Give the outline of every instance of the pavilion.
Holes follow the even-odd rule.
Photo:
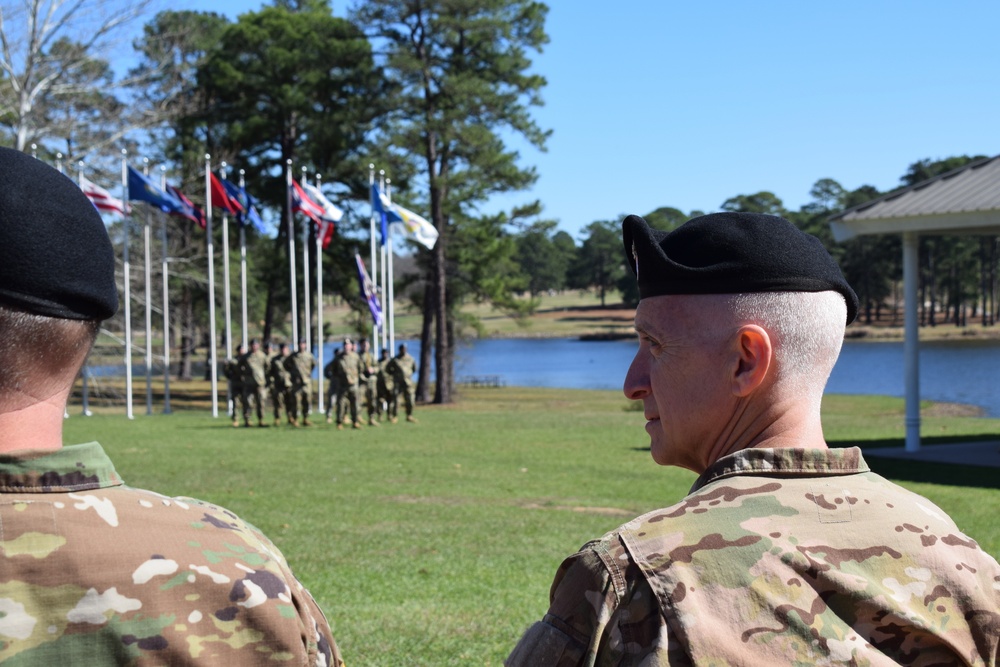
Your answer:
[[[982,159],[933,178],[875,199],[831,217],[831,228],[835,241],[840,242],[862,235],[881,234],[901,234],[903,252],[904,311],[905,448],[907,452],[917,452],[920,447],[918,301],[918,240],[920,235],[1000,235],[1000,156]]]

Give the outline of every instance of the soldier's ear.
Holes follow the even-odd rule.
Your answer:
[[[767,376],[773,357],[773,349],[769,334],[760,326],[749,324],[740,327],[734,338],[736,358],[733,375],[731,379],[733,394],[739,397],[746,397],[761,386]]]

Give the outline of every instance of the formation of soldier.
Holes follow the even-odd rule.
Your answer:
[[[343,344],[323,370],[328,386],[326,397],[326,422],[342,430],[346,425],[359,430],[366,414],[368,426],[377,426],[383,421],[397,423],[398,406],[402,401],[407,422],[417,422],[413,415],[416,361],[408,352],[406,344],[400,344],[398,356],[390,357],[388,349],[382,348],[380,359],[376,360],[367,339],[361,339],[357,351],[351,338],[345,338]],[[255,414],[258,427],[264,427],[267,401],[271,401],[274,427],[282,424],[281,413],[283,408],[290,426],[311,426],[312,383],[311,378],[317,362],[304,341],[299,341],[298,350],[292,353],[287,343],[277,346],[252,340],[249,351],[241,345],[236,348],[235,355],[224,363],[223,372],[229,382],[230,416],[233,426],[250,427]]]

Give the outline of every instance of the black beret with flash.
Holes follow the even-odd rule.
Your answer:
[[[19,151],[0,147],[0,303],[19,310],[50,317],[79,320],[103,320],[117,312],[118,297],[114,274],[115,262],[113,248],[102,220],[95,207],[74,182],[48,165]]]
[[[727,212],[695,217],[669,233],[652,229],[642,217],[630,215],[623,222],[623,241],[629,266],[636,275],[640,298],[672,294],[727,294],[765,292],[801,292],[838,291],[847,303],[847,324],[857,317],[859,301],[834,260],[816,237],[801,231],[788,221],[778,216]]]

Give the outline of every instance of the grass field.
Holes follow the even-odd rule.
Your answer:
[[[695,479],[690,472],[657,467],[650,459],[641,417],[618,392],[506,388],[462,390],[457,405],[419,407],[418,422],[339,432],[325,425],[308,428],[233,429],[226,421],[195,410],[126,420],[120,412],[66,420],[67,442],[101,441],[127,483],[168,494],[196,496],[226,506],[265,531],[285,553],[293,568],[325,610],[349,666],[498,665],[527,626],[545,612],[550,581],[561,559],[589,540],[646,511],[678,501]],[[994,517],[1000,502],[1000,477],[995,470],[871,459],[874,469],[938,503],[993,556],[1000,554],[1000,526]],[[828,438],[832,444],[869,446],[902,443],[902,399],[832,396],[823,407]],[[1000,435],[1000,420],[941,416],[929,410],[924,419],[925,442]]]

